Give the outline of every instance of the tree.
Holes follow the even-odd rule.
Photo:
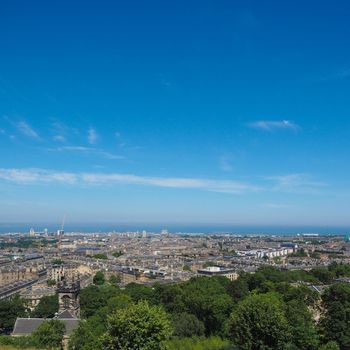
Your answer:
[[[59,308],[58,300],[58,296],[56,293],[55,295],[49,296],[45,296],[41,298],[38,304],[32,313],[32,317],[43,318],[53,318],[55,315]]]
[[[290,300],[286,305],[286,316],[290,326],[292,338],[292,342],[296,347],[296,349],[303,350],[314,350],[318,349],[319,341],[318,335],[312,316],[305,303],[299,300]]]
[[[230,282],[228,278],[206,277],[199,277],[197,278],[193,278],[182,286],[182,299],[185,307],[185,311],[194,315],[205,324],[206,335],[223,335],[224,326],[232,310],[233,302],[228,292]]]
[[[0,300],[0,331],[7,334],[11,332],[15,323],[17,317],[24,317],[26,314],[26,309],[24,305],[24,301],[20,298],[18,294],[10,300]]]
[[[155,306],[150,306],[147,301],[142,301],[127,308],[118,310],[108,318],[108,326],[107,333],[104,337],[104,341],[105,349],[114,350],[156,350],[165,349],[164,342],[169,339],[172,333],[172,328],[165,312],[161,307]]]
[[[130,296],[126,294],[120,294],[116,296],[111,298],[108,300],[107,305],[109,313],[115,312],[116,310],[121,309],[128,307],[132,304],[132,300]]]
[[[321,322],[324,334],[325,341],[334,341],[338,343],[341,349],[350,349],[350,284],[344,283],[338,283],[333,285],[325,291],[322,297],[322,301],[325,311]]]
[[[230,346],[228,340],[224,340],[219,337],[212,337],[208,338],[198,337],[192,337],[190,338],[174,338],[166,343],[169,350],[234,350],[234,348]]]
[[[196,336],[203,336],[205,331],[205,327],[203,322],[199,321],[196,316],[188,313],[181,313],[172,315],[172,321],[174,329],[174,335],[180,337],[180,338]]]
[[[103,273],[104,272],[98,271],[93,278],[93,283],[96,285],[103,285],[105,282],[105,277]]]
[[[83,289],[80,294],[80,304],[82,316],[86,318],[96,314],[97,311],[101,308],[106,307],[109,299],[119,294],[121,289],[115,286],[106,284],[101,286],[91,285]]]
[[[99,253],[92,256],[94,257],[92,258],[104,260],[108,260],[108,258],[106,254],[102,253]]]
[[[48,349],[55,348],[60,348],[62,344],[63,336],[65,332],[65,326],[63,322],[58,320],[51,320],[49,321],[44,321],[37,329],[32,335],[37,344],[42,348]]]
[[[154,299],[154,291],[151,287],[142,285],[135,283],[130,283],[126,286],[125,290],[128,295],[132,298],[134,302],[137,302],[141,300],[146,300],[152,303]]]
[[[111,275],[108,281],[109,281],[109,283],[113,285],[117,285],[117,284],[121,283],[121,278],[119,277],[121,276]]]
[[[326,344],[322,345],[319,350],[340,350],[339,346],[336,342],[332,341]]]
[[[103,346],[101,337],[106,330],[106,326],[104,324],[104,320],[101,320],[100,315],[96,315],[91,317],[87,320],[80,321],[78,326],[72,333],[69,339],[69,350],[103,350]]]
[[[48,279],[47,281],[47,285],[49,286],[53,286],[56,285],[56,280],[52,279]]]
[[[278,295],[271,293],[265,294],[253,294],[238,303],[238,305],[231,315],[229,322],[229,335],[235,345],[236,344],[239,350],[282,350],[288,342],[290,338],[290,331],[288,323],[283,311],[283,305]]]
[[[189,265],[185,264],[183,267],[183,271],[191,272],[191,267]]]

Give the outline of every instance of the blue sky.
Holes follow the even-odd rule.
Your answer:
[[[0,3],[0,222],[59,222],[66,212],[68,222],[243,224],[248,225],[297,225],[342,226],[350,225],[349,209],[350,131],[350,3],[346,1],[101,1],[11,1]]]

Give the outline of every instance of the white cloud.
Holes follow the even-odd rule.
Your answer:
[[[15,124],[15,125],[19,132],[23,134],[25,136],[35,139],[39,139],[39,134],[25,121],[20,121],[16,123]]]
[[[268,131],[276,130],[277,129],[281,129],[297,131],[300,129],[300,126],[288,120],[270,121],[272,120],[259,120],[261,121],[257,121],[247,124],[251,128],[258,129]]]
[[[53,183],[81,184],[86,185],[112,185],[117,184],[140,185],[159,187],[193,189],[236,194],[260,191],[259,187],[239,182],[227,180],[216,180],[193,178],[171,178],[139,176],[131,174],[111,173],[72,173],[52,171],[41,169],[3,169],[0,169],[0,179],[22,184]]]
[[[95,144],[97,142],[98,136],[97,132],[96,131],[94,128],[90,127],[88,130],[88,142],[91,144]]]
[[[312,180],[312,178],[308,174],[298,173],[296,174],[291,174],[279,176],[273,176],[265,177],[265,179],[274,182],[274,190],[292,192],[306,192],[315,193],[326,186],[328,186],[322,182]]]
[[[68,183],[72,184],[76,181],[76,177],[73,173],[60,172],[56,172],[48,171],[40,169],[0,169],[0,179],[23,184],[31,183],[46,182],[44,183],[53,182]]]
[[[80,153],[91,154],[103,157],[104,158],[114,160],[120,159],[124,159],[124,157],[119,155],[117,155],[98,149],[92,147],[78,146],[62,146],[64,147],[53,148],[55,149],[50,149],[50,151],[67,152],[76,152]]]

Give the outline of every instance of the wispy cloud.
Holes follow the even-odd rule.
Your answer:
[[[92,147],[78,146],[62,146],[64,147],[59,147],[51,149],[48,150],[50,151],[65,152],[72,152],[90,154],[100,156],[104,158],[113,160],[124,159],[124,157],[123,156],[110,153],[103,150]]]
[[[300,126],[291,121],[287,120],[276,120],[278,121],[270,120],[259,120],[261,121],[256,121],[248,124],[248,127],[261,130],[268,131],[279,130],[277,129],[284,130],[282,129],[287,130],[297,131],[301,129]]]
[[[94,128],[90,127],[88,130],[88,134],[87,139],[88,137],[88,142],[91,144],[95,144],[97,142],[98,136],[97,132]]]
[[[209,179],[191,178],[163,177],[152,177],[129,174],[113,173],[72,173],[52,171],[41,169],[0,169],[0,179],[17,183],[24,184],[51,183],[60,183],[86,185],[113,185],[117,184],[138,185],[172,188],[194,189],[235,194],[260,191],[260,187],[236,181],[213,180]]]
[[[39,139],[39,135],[27,122],[22,120],[16,123],[15,122],[15,126],[19,132],[25,136],[35,139]]]
[[[310,175],[301,173],[292,174],[277,176],[271,176],[265,177],[265,179],[273,182],[274,184],[273,188],[274,190],[290,192],[300,192],[313,193],[320,192],[321,189],[327,186],[327,184],[323,182],[313,180]]]
[[[55,141],[62,142],[66,142],[67,140],[67,138],[70,132],[73,132],[73,129],[70,128],[60,121],[56,120],[52,123],[52,127],[53,139]]]
[[[37,183],[51,183],[55,182],[58,183],[65,183],[72,184],[76,182],[76,177],[73,173],[59,172],[55,172],[38,169],[0,169],[0,179],[18,183],[22,184]]]

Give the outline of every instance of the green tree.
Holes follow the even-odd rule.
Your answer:
[[[339,346],[336,342],[332,341],[326,344],[322,345],[319,350],[340,350]]]
[[[171,350],[232,350],[235,348],[230,347],[228,340],[224,340],[219,337],[212,337],[208,338],[198,337],[192,337],[190,338],[174,338],[170,340],[166,343],[168,349]]]
[[[338,283],[333,285],[324,292],[322,299],[323,306],[325,310],[321,324],[323,329],[325,341],[335,341],[339,344],[341,349],[350,349],[350,284],[344,283]]]
[[[120,276],[112,275],[111,275],[108,281],[109,283],[113,285],[117,285],[117,284],[121,283],[121,279]]]
[[[43,318],[50,318],[54,317],[56,312],[57,312],[59,307],[58,302],[58,296],[56,293],[55,295],[49,296],[45,296],[41,298],[38,304],[32,313],[32,317]]]
[[[180,338],[196,336],[203,336],[205,331],[205,327],[203,322],[199,321],[196,316],[188,313],[181,313],[172,315],[171,319],[173,324],[174,331],[174,335],[180,337]]]
[[[239,350],[282,350],[288,342],[290,338],[290,331],[288,323],[283,310],[283,305],[280,299],[276,294],[270,293],[266,294],[255,294],[251,295],[239,302],[237,306],[231,314],[229,322],[229,335],[235,345],[236,344]]]
[[[10,300],[0,300],[0,332],[7,334],[11,332],[15,323],[17,317],[22,317],[26,316],[26,309],[24,305],[24,301],[20,298],[18,294]]]
[[[106,319],[106,315],[103,315],[103,312],[101,312],[85,320],[80,321],[78,326],[72,333],[69,339],[69,350],[103,350],[103,346],[101,336],[106,332],[107,326],[105,321]]]
[[[130,283],[126,286],[125,290],[128,295],[132,298],[134,302],[137,302],[141,300],[146,300],[150,302],[151,303],[153,303],[154,299],[154,291],[151,287],[142,285],[135,283]]]
[[[189,265],[185,264],[183,267],[183,271],[191,272],[191,267]]]
[[[61,348],[64,332],[65,334],[65,326],[63,322],[58,320],[52,320],[48,321],[44,321],[37,329],[32,335],[34,339],[41,349],[50,349]]]
[[[312,316],[305,303],[299,300],[290,300],[286,305],[286,316],[290,326],[292,338],[292,343],[300,350],[317,350],[319,343],[319,339],[317,331]]]
[[[147,301],[142,301],[127,308],[118,310],[108,317],[108,328],[107,333],[104,337],[104,341],[105,349],[114,350],[156,350],[165,349],[165,341],[170,338],[172,331],[171,324],[165,312],[161,307],[155,306],[150,306]]]
[[[118,294],[118,295],[113,297],[109,299],[107,303],[108,311],[110,313],[114,312],[119,309],[122,309],[128,307],[132,304],[132,300],[130,296],[126,294]]]
[[[198,319],[204,323],[206,331],[206,335],[223,335],[224,326],[232,310],[233,304],[232,298],[228,295],[228,290],[230,282],[228,278],[206,277],[199,277],[197,278],[193,278],[182,286],[183,291],[182,295],[182,299],[185,307],[185,311],[195,315]]]
[[[104,272],[99,271],[94,275],[93,279],[93,283],[96,285],[103,285],[105,282],[105,277],[103,273]]]
[[[108,260],[108,258],[106,254],[102,253],[99,253],[92,256],[94,257],[92,258],[104,260]]]
[[[47,281],[47,285],[49,286],[53,286],[56,285],[56,280],[52,279],[48,279]]]

